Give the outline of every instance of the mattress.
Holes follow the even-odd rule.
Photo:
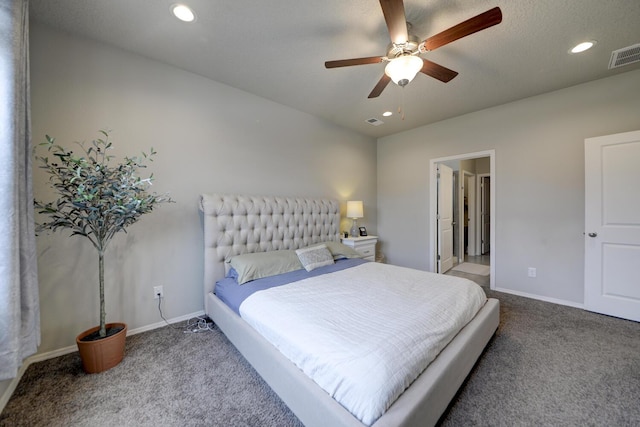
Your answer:
[[[365,425],[374,423],[435,358],[438,354],[475,315],[486,301],[486,296],[477,284],[463,279],[389,265],[367,262],[355,266],[259,291],[246,298],[239,308],[241,317],[323,389]]]

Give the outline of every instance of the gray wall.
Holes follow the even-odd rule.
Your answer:
[[[573,305],[582,305],[583,299],[584,156],[584,138],[640,129],[640,71],[633,71],[597,81],[495,107],[426,126],[378,140],[378,230],[388,262],[420,269],[428,269],[429,227],[429,159],[495,149],[496,163],[496,210],[493,217],[496,226],[495,263],[496,288]],[[527,278],[527,267],[537,267],[537,278]]]
[[[170,193],[177,203],[161,206],[115,239],[106,254],[107,319],[128,322],[130,330],[161,322],[151,287],[162,284],[165,293],[164,314],[166,318],[176,318],[202,310],[203,255],[202,222],[197,203],[200,193],[216,192],[336,198],[342,202],[353,198],[365,201],[365,218],[360,222],[376,233],[376,144],[374,139],[351,132],[309,115],[181,70],[94,42],[73,38],[35,23],[31,30],[33,141],[44,141],[45,133],[56,137],[59,143],[94,139],[101,128],[110,128],[119,154],[136,155],[152,146],[159,153],[149,169],[156,178],[154,191]],[[69,238],[67,232],[38,237],[42,335],[41,353],[74,345],[75,336],[98,323],[97,255],[89,243],[78,237]],[[36,198],[52,200],[41,170],[34,174]]]

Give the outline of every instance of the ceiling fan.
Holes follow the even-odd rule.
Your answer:
[[[391,80],[400,86],[404,87],[420,72],[446,83],[455,77],[458,73],[454,71],[419,56],[421,54],[438,48],[461,38],[495,25],[502,21],[502,14],[500,8],[496,7],[469,19],[422,41],[417,37],[409,33],[405,15],[403,0],[379,0],[391,40],[385,56],[380,56],[329,61],[325,62],[325,68],[332,68],[388,62],[383,75],[367,98],[374,98],[379,96]]]

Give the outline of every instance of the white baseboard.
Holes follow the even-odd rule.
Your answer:
[[[568,306],[581,309],[584,309],[584,305],[576,302],[559,299],[542,296],[534,294],[525,293],[525,292],[516,291],[509,289],[499,288],[495,288],[491,290],[511,294],[528,298],[543,301],[552,303],[560,305]]]
[[[77,346],[74,345],[42,353],[38,353],[25,359],[18,372],[15,378],[13,378],[7,388],[0,397],[0,413],[2,412],[27,369],[31,364],[68,354],[77,351]],[[126,336],[129,336],[156,329],[166,326],[166,322],[162,321],[130,330],[129,329]],[[204,316],[204,311],[197,312],[173,318],[167,320],[168,323],[172,324],[191,319],[200,316]]]

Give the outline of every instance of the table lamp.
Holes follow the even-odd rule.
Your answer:
[[[363,217],[363,201],[347,201],[347,212],[346,216],[353,220],[352,226],[350,232],[351,237],[359,237],[359,231],[357,225],[357,219]]]

